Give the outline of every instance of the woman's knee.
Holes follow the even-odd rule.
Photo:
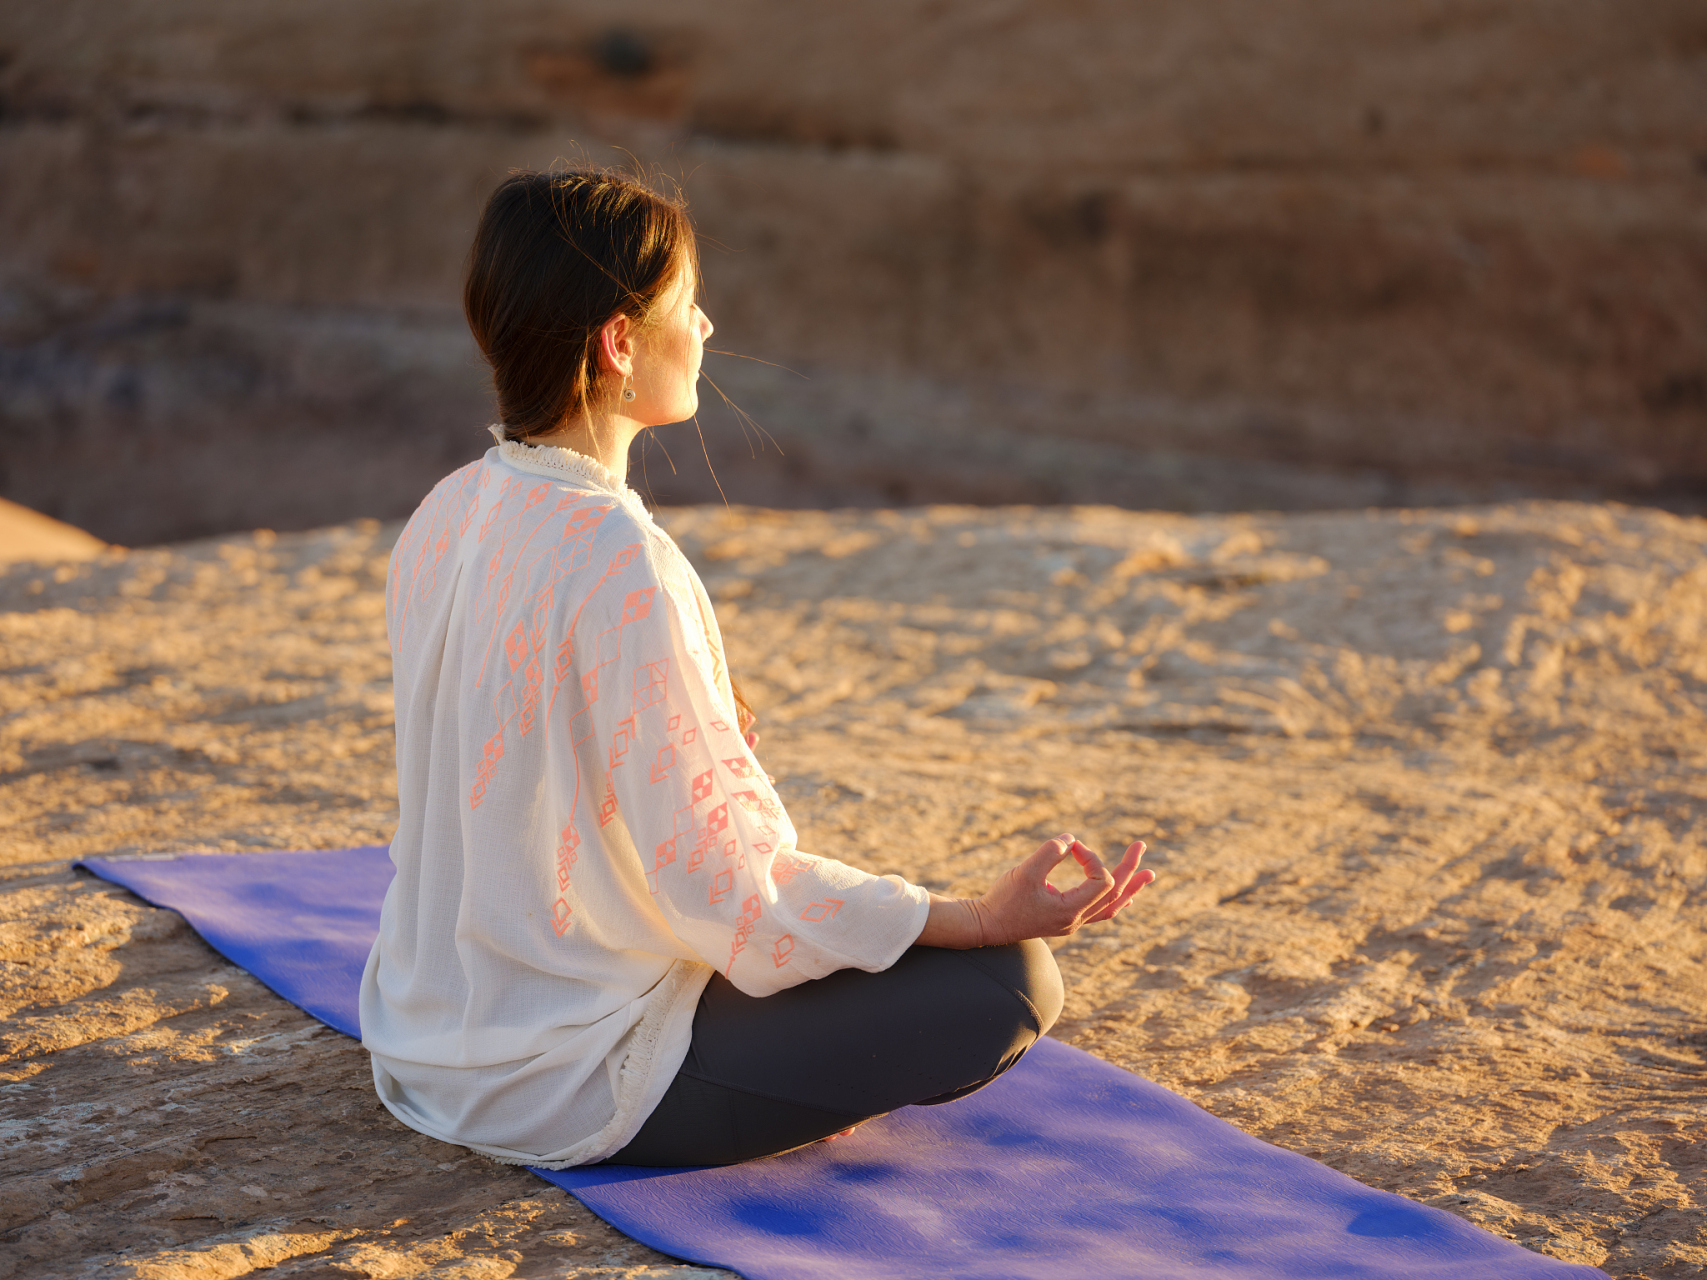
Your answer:
[[[1047,1033],[1061,1015],[1064,1005],[1064,984],[1057,964],[1050,949],[1042,939],[1031,939],[1019,944],[1025,960],[1026,993],[1040,1019],[1039,1036]]]
[[[946,1034],[937,1037],[937,1054],[943,1058],[941,1077],[955,1079],[954,1087],[933,1089],[930,1095],[916,1099],[925,1106],[953,1101],[979,1089],[1007,1071],[1048,1030],[1062,1011],[1063,993],[1060,975],[1047,945],[1035,941],[1004,946],[938,953],[939,962],[953,967],[943,977],[940,998],[944,1001],[942,1027]]]
[[[1018,961],[1014,989],[1032,1009],[1037,1023],[1037,1035],[1042,1036],[1052,1027],[1061,1014],[1064,1003],[1064,988],[1059,969],[1047,944],[1042,939],[1031,939],[1012,945]]]
[[[1039,938],[1023,942],[956,953],[1008,992],[1018,1009],[1023,1009],[1029,1028],[1039,1037],[1046,1033],[1059,1017],[1064,1003],[1064,990],[1059,970],[1047,945]]]

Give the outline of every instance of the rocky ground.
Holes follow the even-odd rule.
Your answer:
[[[932,509],[826,514],[692,508],[665,514],[719,601],[733,664],[762,715],[762,748],[809,848],[949,891],[972,891],[1044,836],[1067,828],[1105,849],[1143,835],[1161,879],[1136,910],[1059,946],[1070,997],[1058,1036],[1178,1090],[1236,1125],[1377,1185],[1444,1207],[1547,1254],[1653,1280],[1707,1268],[1707,522],[1618,507],[1552,504],[1471,510],[1235,517],[1162,516],[1103,509]],[[622,1238],[552,1188],[401,1128],[374,1100],[362,1053],[221,961],[174,916],[70,868],[74,858],[168,850],[333,847],[385,841],[395,819],[389,679],[380,586],[394,526],[364,524],[278,538],[265,532],[0,573],[0,1124],[0,1274],[211,1280],[257,1272],[335,1277],[709,1277]]]

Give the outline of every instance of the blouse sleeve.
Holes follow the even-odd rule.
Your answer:
[[[918,938],[930,906],[928,892],[894,875],[880,877],[797,850],[794,826],[738,728],[735,711],[716,672],[696,603],[684,583],[672,591],[667,578],[647,573],[648,583],[610,597],[621,602],[621,645],[593,673],[601,692],[586,708],[606,769],[599,818],[621,815],[656,905],[673,934],[747,995],[764,996],[845,967],[876,971],[889,967]]]

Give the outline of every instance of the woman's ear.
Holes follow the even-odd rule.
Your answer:
[[[631,376],[634,371],[635,339],[635,326],[628,315],[618,313],[605,322],[599,332],[599,364],[602,371],[614,373],[625,378]]]

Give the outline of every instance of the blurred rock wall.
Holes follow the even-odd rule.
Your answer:
[[[774,439],[707,405],[704,454],[691,426],[660,431],[637,474],[662,501],[716,498],[764,504],[1091,500],[1143,507],[1324,506],[1572,493],[1690,504],[1707,492],[1707,9],[1696,0],[1556,0],[1544,6],[1498,0],[1052,0],[866,0],[861,4],[332,0],[20,0],[0,11],[0,493],[122,543],[405,512],[444,470],[484,448],[490,398],[457,310],[458,274],[481,199],[510,167],[633,157],[681,180],[706,240],[707,301],[721,347],[773,363],[709,357],[706,370]]]

